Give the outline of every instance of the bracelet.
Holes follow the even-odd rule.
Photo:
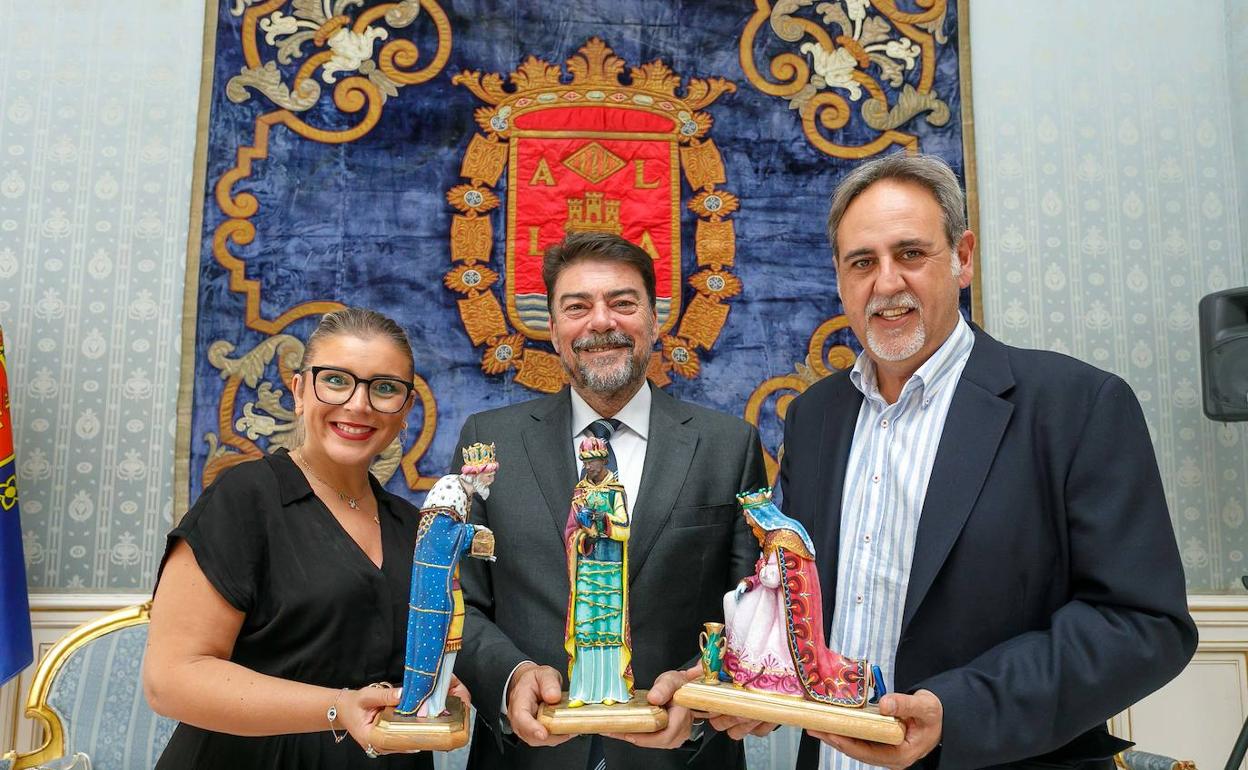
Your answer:
[[[335,729],[334,724],[338,716],[338,704],[341,698],[342,694],[346,692],[348,688],[342,688],[337,694],[333,703],[328,709],[326,713],[330,731],[335,743],[340,743],[348,735],[348,731],[344,729],[342,733],[338,734]]]

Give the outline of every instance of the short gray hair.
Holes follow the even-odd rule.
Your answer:
[[[863,163],[852,170],[838,185],[832,196],[827,226],[834,262],[837,254],[837,230],[849,205],[869,187],[879,181],[892,180],[915,183],[928,190],[935,198],[941,210],[946,235],[950,248],[954,249],[967,228],[965,198],[957,176],[944,160],[934,155],[923,154],[913,155],[900,152]]]

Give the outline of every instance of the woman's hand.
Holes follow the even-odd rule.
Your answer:
[[[345,727],[355,741],[366,750],[371,746],[369,738],[371,730],[383,709],[389,706],[397,706],[401,696],[401,688],[385,687],[366,687],[358,690],[348,690],[341,693],[337,702],[338,722]],[[378,754],[386,752],[375,750]]]

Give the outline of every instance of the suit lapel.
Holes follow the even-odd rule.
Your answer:
[[[926,595],[957,539],[981,491],[1012,413],[1013,404],[999,396],[1012,388],[1014,382],[1004,346],[974,326],[975,343],[951,402],[931,473],[918,527],[901,628],[903,633]]]
[[[824,485],[814,485],[821,493],[810,504],[815,531],[813,538],[817,548],[817,561],[822,597],[824,623],[830,628],[837,583],[839,555],[839,540],[844,486],[850,450],[863,397],[847,376],[841,376],[835,388],[831,390],[825,409],[817,464],[813,467],[820,473],[826,474]]]
[[[633,505],[633,518],[629,543],[629,581],[634,579],[670,518],[672,510],[689,470],[698,441],[698,431],[688,424],[692,418],[675,399],[660,389],[651,387],[652,396],[649,431],[638,498]]]
[[[548,507],[551,518],[557,530],[559,539],[563,539],[573,487],[576,483],[575,459],[572,452],[571,415],[571,403],[567,387],[551,397],[538,400],[531,411],[532,423],[523,430],[523,442],[532,471]]]

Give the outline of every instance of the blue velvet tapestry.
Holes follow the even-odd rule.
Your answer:
[[[607,229],[635,241],[655,258],[662,334],[650,366],[651,378],[680,398],[742,416],[761,427],[772,474],[786,401],[819,377],[850,364],[857,347],[840,311],[824,228],[829,193],[854,162],[883,153],[918,150],[938,154],[965,174],[960,8],[950,0],[733,1],[727,0],[575,0],[559,3],[494,0],[409,0],[387,3],[340,0],[222,0],[215,11],[215,46],[201,151],[205,160],[199,257],[191,264],[193,336],[183,353],[194,370],[188,422],[190,500],[225,467],[292,441],[293,405],[286,385],[318,316],[342,303],[372,307],[396,319],[410,335],[416,354],[418,404],[407,430],[374,468],[390,490],[416,498],[446,471],[462,421],[471,413],[557,390],[564,378],[545,336],[545,292],[536,269],[542,250],[569,229]]]

